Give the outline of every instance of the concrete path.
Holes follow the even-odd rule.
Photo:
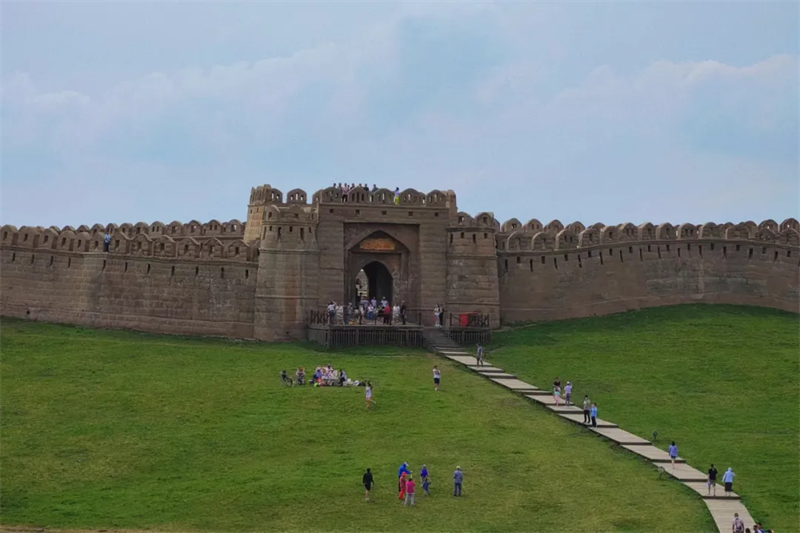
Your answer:
[[[738,513],[747,528],[752,528],[755,522],[736,494],[724,497],[724,487],[717,485],[716,497],[707,495],[706,474],[688,465],[683,458],[678,458],[673,469],[668,453],[656,447],[649,441],[621,429],[614,423],[601,419],[597,419],[597,427],[588,427],[583,424],[583,410],[576,406],[556,405],[555,400],[550,390],[544,390],[518,379],[514,375],[506,373],[501,368],[490,365],[484,360],[485,366],[477,366],[477,359],[456,346],[442,331],[438,331],[433,342],[429,344],[429,348],[436,353],[460,364],[512,392],[519,393],[565,420],[583,427],[617,444],[648,461],[662,473],[670,475],[702,497],[711,514],[720,533],[730,533],[734,513]]]

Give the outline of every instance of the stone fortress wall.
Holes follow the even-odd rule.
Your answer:
[[[378,258],[393,274],[397,297],[406,300],[411,309],[428,312],[440,302],[452,313],[479,311],[490,315],[493,324],[597,315],[644,307],[692,302],[737,303],[765,306],[797,312],[800,299],[800,226],[796,220],[734,223],[613,225],[549,222],[508,220],[501,225],[490,212],[472,216],[458,211],[454,192],[404,190],[395,206],[393,192],[385,188],[372,193],[360,189],[343,199],[338,187],[317,191],[310,200],[299,188],[286,194],[267,185],[252,188],[246,221],[102,225],[56,228],[3,226],[1,247],[0,314],[49,321],[167,333],[279,340],[303,338],[307,311],[323,307],[329,300],[344,301],[350,280],[366,262]],[[358,248],[360,242],[377,234],[397,243],[392,253],[371,255]],[[103,252],[103,236],[107,231],[112,237],[110,250]]]

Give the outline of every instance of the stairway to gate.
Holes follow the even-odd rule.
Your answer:
[[[476,364],[475,358],[468,353],[460,344],[453,340],[447,331],[442,328],[432,328],[424,328],[423,337],[424,346],[429,350],[440,355],[448,357],[463,357],[468,359],[459,362],[466,364]]]

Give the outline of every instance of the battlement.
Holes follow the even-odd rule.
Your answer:
[[[10,224],[0,228],[2,247],[71,253],[102,253],[104,249],[104,238],[107,233],[111,236],[108,254],[167,259],[214,261],[256,261],[258,254],[258,242],[246,244],[242,239],[244,227],[237,219],[224,224],[213,221],[203,224],[194,221],[184,225],[176,222],[166,226],[158,222],[149,225],[144,223],[101,226],[97,224],[92,227],[81,226],[76,230],[70,226],[45,228],[24,226],[18,229]]]
[[[758,224],[748,221],[736,224],[729,222],[718,224],[711,222],[698,225],[687,223],[676,225],[665,223],[657,225],[647,222],[638,226],[628,223],[607,226],[599,222],[588,226],[576,221],[566,226],[558,220],[554,220],[545,225],[535,218],[523,224],[515,217],[501,224],[488,212],[480,213],[474,217],[459,211],[451,228],[467,230],[463,233],[493,233],[496,248],[499,252],[510,251],[542,251],[572,249],[620,243],[681,240],[729,240],[750,241],[800,247],[800,222],[790,217],[779,224],[770,218]]]

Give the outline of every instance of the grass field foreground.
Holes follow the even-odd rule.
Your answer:
[[[623,428],[649,440],[653,431],[658,431],[657,445],[665,450],[673,439],[689,463],[705,472],[713,462],[721,473],[730,466],[736,474],[734,487],[755,519],[778,531],[800,532],[800,339],[800,316],[770,309],[732,306],[682,305],[594,318],[534,324],[496,334],[487,359],[539,387],[550,387],[556,376],[573,382],[576,403],[586,394],[598,404],[600,417],[617,423]]]
[[[138,529],[174,531],[715,531],[702,500],[672,479],[659,479],[656,470],[640,459],[469,372],[423,352],[381,349],[324,355],[306,345],[273,345],[164,337],[4,320],[2,326],[0,467],[2,472],[0,521],[6,525],[33,525],[57,528]],[[278,372],[302,365],[308,368],[328,363],[345,368],[351,377],[374,380],[377,409],[365,410],[362,388],[283,388]],[[416,508],[404,508],[396,499],[396,469],[405,460],[416,473],[423,462],[429,466],[433,482],[431,498],[419,496]],[[372,503],[365,503],[360,482],[364,467],[372,467],[377,485]],[[464,498],[451,497],[451,474],[456,465],[464,470]],[[430,373],[434,363],[443,367],[443,391],[434,392]]]

